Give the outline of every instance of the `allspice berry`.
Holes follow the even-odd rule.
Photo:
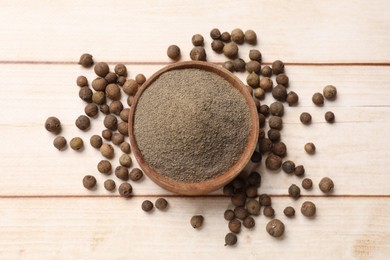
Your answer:
[[[269,129],[267,133],[269,139],[274,143],[279,142],[280,140],[281,135],[279,130],[273,129]],[[277,147],[276,150],[278,150],[282,147]],[[285,155],[286,150],[286,148],[284,153]]]
[[[246,62],[246,67],[245,67],[248,72],[251,73],[253,72],[257,74],[260,74],[261,68],[261,64],[257,61],[252,60],[247,63]]]
[[[298,199],[300,196],[300,189],[297,185],[293,184],[289,187],[288,191],[289,195],[289,196],[295,199]]]
[[[264,91],[268,92],[266,91],[271,91],[273,86],[273,83],[271,79],[267,77],[263,77],[262,79],[261,77],[260,84],[260,89],[261,87]]]
[[[329,123],[333,123],[335,119],[335,116],[333,112],[329,111],[328,110],[325,114],[325,120]]]
[[[139,84],[133,79],[128,79],[130,80],[126,80],[126,81],[122,87],[122,89],[126,94],[130,96],[134,96],[138,91],[139,87]]]
[[[167,209],[168,205],[168,203],[166,199],[162,198],[158,198],[155,203],[155,207],[160,210],[164,210]]]
[[[321,191],[325,193],[329,193],[333,191],[334,185],[333,180],[328,177],[324,177],[324,179],[323,177],[319,183],[319,187]]]
[[[220,39],[221,35],[221,33],[219,29],[217,28],[213,28],[210,32],[210,36],[213,40],[217,40]]]
[[[146,78],[144,74],[140,73],[136,75],[135,79],[138,84],[141,85],[146,81]]]
[[[268,117],[270,112],[270,109],[268,105],[264,104],[262,105],[261,105],[260,109],[260,113],[264,115],[266,117]]]
[[[259,197],[259,202],[261,206],[270,206],[271,204],[271,197],[269,195],[265,194],[261,194]]]
[[[323,96],[328,100],[334,100],[336,98],[337,92],[337,88],[332,85],[328,85],[324,87],[323,92]]]
[[[111,163],[107,160],[102,160],[98,163],[97,168],[99,172],[107,175],[111,174],[112,167]]]
[[[295,163],[289,160],[288,160],[284,162],[283,161],[282,168],[284,172],[289,174],[294,172],[295,170]]]
[[[76,82],[77,86],[81,87],[85,87],[88,86],[88,79],[84,76],[81,75],[77,77]]]
[[[83,140],[79,137],[75,137],[71,139],[70,143],[70,147],[74,150],[80,150],[83,146]]]
[[[114,147],[113,149],[112,145],[106,143],[104,144],[100,147],[100,151],[103,156],[109,159],[112,159],[113,158],[115,154],[114,151]]]
[[[262,59],[262,55],[260,51],[258,50],[253,49],[249,51],[249,59],[253,61],[257,61],[257,62],[261,63]]]
[[[125,142],[124,142],[120,144],[120,150],[124,153],[129,154],[131,152],[131,148],[129,143]]]
[[[261,69],[261,75],[263,75],[265,77],[271,77],[272,75],[272,70],[270,66],[267,65],[265,66]]]
[[[256,33],[252,30],[248,29],[250,30],[246,30],[244,34],[245,38],[245,41],[250,44],[253,45],[255,45],[257,42],[257,37]]]
[[[79,129],[85,131],[89,129],[90,125],[90,120],[87,116],[83,115],[81,115],[76,119],[75,124]]]
[[[204,48],[205,47],[200,46],[196,46],[191,50],[190,55],[191,60],[200,61],[206,61],[207,55],[206,57],[206,52]]]
[[[118,190],[120,195],[123,197],[128,198],[130,198],[132,194],[132,188],[131,184],[130,184],[126,182],[120,185]]]
[[[94,79],[91,84],[93,89],[96,91],[105,91],[105,89],[108,84],[107,80],[104,78],[98,77]]]
[[[321,93],[317,92],[318,93],[314,93],[312,97],[312,101],[315,105],[320,106],[322,106],[324,103],[324,97]]]
[[[119,114],[120,117],[122,121],[127,122],[128,122],[128,121],[130,110],[129,108],[124,108],[126,109],[121,110]]]
[[[240,177],[236,177],[231,183],[236,190],[242,189],[244,188],[246,184],[244,179]]]
[[[111,140],[114,145],[120,145],[123,141],[124,143],[124,136],[122,134],[118,133],[114,133],[112,136]]]
[[[112,101],[109,105],[110,114],[111,113],[116,115],[120,115],[120,113],[123,109],[123,105],[121,101],[119,100],[116,100]]]
[[[245,70],[246,64],[244,60],[240,58],[238,58],[233,61],[233,64],[235,71],[240,72],[246,71]]]
[[[247,210],[250,215],[259,215],[260,213],[261,206],[259,201],[255,199],[250,199],[246,202],[245,206]]]
[[[265,206],[263,210],[264,217],[265,216],[271,218],[273,218],[275,215],[275,210],[270,206]]]
[[[121,91],[117,84],[111,83],[113,84],[108,84],[105,90],[106,97],[110,98],[112,100],[119,100],[121,96]]]
[[[259,76],[255,73],[253,72],[249,74],[246,79],[248,85],[252,87],[253,88],[257,88],[259,85]]]
[[[262,154],[263,152],[263,154],[268,152],[271,151],[273,144],[271,140],[267,138],[265,138],[259,141],[259,149]]]
[[[295,214],[295,209],[293,207],[289,206],[288,206],[284,209],[283,213],[286,214],[284,215],[290,218],[294,216]]]
[[[85,53],[83,54],[82,54],[79,60],[78,64],[82,66],[83,67],[88,68],[92,66],[94,62],[93,61],[93,56],[91,54]]]
[[[119,76],[127,76],[127,69],[125,65],[123,64],[117,64],[114,69],[115,73]]]
[[[288,87],[289,81],[289,80],[288,76],[284,73],[281,73],[276,76],[276,80],[277,84],[280,84],[284,86],[284,87]]]
[[[255,225],[255,221],[253,217],[249,216],[247,216],[243,221],[243,226],[247,228],[248,229],[250,229],[254,227]]]
[[[124,76],[119,76],[117,79],[117,83],[119,86],[123,86],[126,81],[126,77]]]
[[[108,84],[116,83],[117,81],[117,74],[113,72],[109,72],[105,77],[105,81],[106,80]]]
[[[293,106],[297,104],[299,100],[299,96],[293,91],[289,91],[291,92],[288,92],[286,99],[286,103],[287,102],[289,106]]]
[[[93,93],[91,89],[89,87],[85,86],[86,87],[81,87],[79,91],[79,95],[80,99],[86,102],[87,103],[91,103],[93,100]]]
[[[93,103],[98,104],[96,105],[101,105],[105,103],[106,101],[105,93],[102,91],[97,91],[93,93],[92,98]]]
[[[257,189],[258,191],[258,187],[254,185],[248,185],[245,190],[245,192],[248,198],[252,198],[257,197],[258,194]]]
[[[274,102],[269,106],[269,110],[272,115],[277,116],[283,116],[284,112],[284,105],[280,102],[276,101],[278,102]]]
[[[90,175],[86,175],[86,177],[85,175],[82,181],[83,185],[85,188],[90,190],[94,188],[95,187],[97,182],[96,183],[96,179],[95,177]]]
[[[97,148],[97,149],[101,147],[103,143],[102,138],[98,135],[92,135],[90,138],[90,143],[92,147]]]
[[[180,52],[180,48],[176,45],[170,45],[167,50],[167,55],[170,59],[174,60],[178,60],[179,59],[181,55]]]
[[[285,157],[287,153],[287,149],[286,145],[282,142],[276,142],[275,144],[274,142],[272,149],[271,148],[272,153],[278,156],[283,158],[284,157]]]
[[[241,220],[245,219],[248,215],[249,214],[246,208],[242,206],[239,206],[235,208],[234,211],[236,218],[240,219]]]
[[[229,230],[232,232],[237,234],[240,233],[241,229],[241,222],[237,219],[231,219],[233,220],[229,221],[228,226]]]
[[[154,207],[152,202],[150,200],[147,200],[143,201],[141,206],[142,210],[146,212],[150,212],[153,208]]]
[[[204,37],[200,34],[196,34],[192,36],[192,44],[195,46],[203,46],[204,44]]]
[[[112,137],[112,135],[113,135],[111,130],[107,129],[104,129],[102,132],[102,137],[106,140],[111,141]]]
[[[223,52],[224,44],[221,40],[213,40],[211,44],[211,46],[212,50],[216,52],[217,53],[221,53]]]
[[[61,130],[61,124],[60,120],[56,117],[48,117],[45,122],[45,127],[47,131],[54,133],[59,133]]]
[[[117,130],[117,120],[116,116],[112,115],[106,115],[104,119],[103,123],[106,128],[111,130],[113,131]]]
[[[237,242],[237,236],[233,233],[228,233],[225,237],[225,246],[232,246],[236,244]]]
[[[225,56],[231,59],[234,59],[238,54],[238,47],[236,43],[232,42],[225,44],[224,49],[223,47],[223,52]]]
[[[304,175],[305,171],[305,169],[303,165],[299,165],[295,167],[294,173],[296,176],[300,176]]]
[[[123,167],[130,168],[132,165],[132,161],[131,157],[127,154],[122,154],[119,159],[119,161],[120,165],[125,166]]]
[[[191,217],[190,223],[193,228],[199,228],[203,225],[204,219],[205,218],[201,215],[195,215]]]
[[[301,113],[300,117],[300,121],[304,124],[307,125],[311,123],[312,118],[310,114],[306,112],[302,112],[304,113]]]
[[[301,212],[304,216],[308,217],[312,217],[314,216],[316,212],[316,208],[315,204],[310,201],[306,201],[302,204],[301,208]]]
[[[261,100],[264,99],[265,95],[265,91],[259,87],[257,89],[256,87],[253,91],[253,94],[256,98]]]
[[[316,148],[314,144],[312,143],[306,143],[304,147],[305,151],[309,154],[311,155],[315,154]]]
[[[281,130],[283,125],[283,122],[281,117],[277,116],[271,116],[268,122],[270,128],[277,129],[277,130]]]
[[[284,102],[285,101],[287,96],[287,92],[286,88],[282,85],[279,84],[273,88],[272,91],[272,95],[276,100]]]
[[[310,178],[306,178],[302,180],[302,187],[307,190],[310,190],[312,188],[313,184],[312,180]]]
[[[126,136],[130,135],[128,133],[128,123],[124,122],[120,122],[118,125],[118,132],[125,136]]]
[[[269,154],[266,159],[265,164],[267,169],[275,171],[277,170],[281,167],[282,161],[282,159],[278,156],[274,154]]]
[[[246,194],[242,193],[236,193],[238,194],[234,194],[231,198],[231,201],[234,206],[244,206],[246,202]]]
[[[129,173],[127,168],[123,166],[117,166],[115,169],[115,176],[120,179],[124,181],[127,181],[129,178]]]
[[[92,103],[90,103],[86,105],[84,109],[85,114],[90,117],[94,117],[98,114],[99,110],[96,104]]]
[[[221,34],[221,38],[220,38],[223,42],[227,43],[231,41],[231,36],[229,32],[224,32]]]
[[[129,175],[129,178],[133,181],[139,181],[143,176],[143,172],[138,168],[134,168],[130,171]]]
[[[224,62],[222,66],[224,67],[222,68],[224,68],[231,72],[234,72],[234,65],[232,61],[228,61]]]
[[[279,60],[277,60],[272,63],[272,70],[273,74],[277,75],[284,72],[284,63],[281,61]]]
[[[284,223],[277,219],[272,219],[266,226],[266,230],[271,236],[276,237],[281,237],[283,234],[285,230],[285,228]]]
[[[66,146],[67,143],[66,139],[62,136],[57,136],[53,141],[53,143],[54,147],[58,149],[59,150],[63,150]]]
[[[260,187],[261,183],[261,175],[257,172],[251,172],[248,176],[247,180],[247,184],[252,186],[259,187]]]
[[[224,213],[224,219],[230,221],[234,219],[235,217],[234,211],[230,210],[232,209],[227,209]]]
[[[103,62],[101,62],[97,63],[94,67],[94,71],[96,74],[97,75],[103,78],[109,73],[109,67],[107,63]]]
[[[108,180],[104,181],[104,188],[108,191],[114,191],[116,187],[115,181],[114,181],[111,179],[106,179]]]
[[[100,112],[101,112],[106,115],[108,115],[110,113],[109,108],[110,107],[106,104],[103,104],[99,106],[99,108]]]

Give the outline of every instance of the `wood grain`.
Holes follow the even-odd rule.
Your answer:
[[[110,1],[20,1],[0,1],[0,77],[1,81],[0,128],[0,259],[122,259],[126,258],[139,259],[264,259],[386,259],[390,253],[389,191],[388,160],[390,155],[390,34],[389,2],[385,0],[369,1],[286,1],[196,1]],[[240,46],[240,57],[247,60],[249,49],[260,48],[266,65],[277,59],[284,60],[291,83],[289,89],[298,93],[301,98],[298,107],[285,107],[283,140],[288,146],[288,158],[306,166],[307,177],[313,178],[316,187],[311,191],[302,191],[303,198],[295,202],[287,196],[287,188],[291,183],[300,184],[301,179],[278,172],[270,172],[254,164],[248,164],[246,171],[258,170],[262,175],[261,193],[271,193],[276,214],[286,225],[286,236],[278,241],[265,233],[266,217],[258,216],[255,230],[244,230],[239,236],[239,244],[233,248],[223,247],[223,239],[228,230],[222,213],[231,203],[220,191],[201,197],[183,197],[167,192],[146,178],[133,184],[135,197],[125,200],[104,190],[102,184],[107,177],[97,173],[96,164],[103,157],[89,145],[80,154],[69,149],[61,153],[52,146],[53,135],[44,130],[43,123],[49,115],[59,116],[63,124],[63,135],[69,140],[75,136],[81,136],[87,144],[89,135],[101,133],[103,116],[99,115],[88,132],[79,132],[73,122],[83,112],[84,104],[78,97],[78,88],[75,84],[77,75],[85,75],[92,81],[94,72],[77,66],[78,57],[85,52],[93,53],[95,61],[108,61],[112,67],[119,62],[127,63],[131,78],[140,72],[148,76],[171,62],[164,54],[168,45],[177,44],[182,50],[183,60],[189,60],[192,34],[200,33],[205,36],[208,59],[220,65],[226,58],[211,51],[208,33],[214,26],[228,32],[237,27],[256,30],[259,38],[257,46]],[[339,93],[336,101],[326,102],[324,107],[313,107],[311,95],[329,84],[335,85]],[[143,199],[155,200],[160,195],[168,198],[170,206],[167,212],[154,211],[149,215],[140,210]],[[318,205],[318,213],[316,219],[306,219],[298,211],[303,200],[311,200]],[[336,183],[335,193],[325,197],[316,186],[322,176],[330,176]],[[85,191],[80,182],[85,174],[95,174],[99,183],[97,191]],[[206,221],[202,230],[193,230],[188,223],[193,214],[204,214]],[[299,123],[299,114],[304,111],[311,112],[314,121],[309,127]],[[281,211],[288,205],[294,206],[297,212],[295,219],[286,219]],[[302,147],[308,141],[316,143],[317,155],[306,155]],[[329,109],[336,114],[336,124],[326,124],[322,116]],[[268,96],[264,103],[270,104],[274,100]],[[244,82],[247,75],[237,73]],[[117,148],[114,166],[120,153]]]

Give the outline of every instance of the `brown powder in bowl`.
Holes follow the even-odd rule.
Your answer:
[[[137,144],[146,162],[163,176],[181,182],[203,182],[217,177],[233,166],[239,159],[248,143],[251,126],[249,109],[242,94],[223,78],[214,73],[197,69],[178,69],[164,73],[143,92],[138,102],[134,118],[134,136]]]

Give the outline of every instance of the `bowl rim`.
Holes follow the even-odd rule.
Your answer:
[[[164,189],[183,195],[201,195],[209,193],[218,189],[230,182],[242,171],[249,161],[256,147],[258,141],[259,127],[259,122],[257,110],[252,97],[241,80],[229,71],[213,63],[200,61],[183,61],[168,65],[159,70],[147,79],[139,89],[133,100],[130,110],[129,117],[129,137],[132,151],[141,168],[150,179]],[[225,79],[243,95],[248,106],[250,115],[251,127],[247,145],[241,155],[239,160],[230,168],[225,172],[217,177],[203,182],[190,183],[186,182],[179,182],[165,177],[159,173],[146,162],[137,144],[134,134],[134,122],[136,109],[139,99],[146,89],[161,75],[169,71],[181,69],[188,69],[193,68],[215,73]]]

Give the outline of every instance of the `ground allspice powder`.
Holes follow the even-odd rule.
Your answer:
[[[238,161],[247,144],[251,126],[249,110],[243,96],[223,78],[216,74],[198,69],[181,69],[169,71],[163,74],[151,85],[145,91],[140,97],[135,114],[134,133],[137,144],[146,162],[164,176],[176,181],[189,182],[201,182],[215,178],[227,170]]]

